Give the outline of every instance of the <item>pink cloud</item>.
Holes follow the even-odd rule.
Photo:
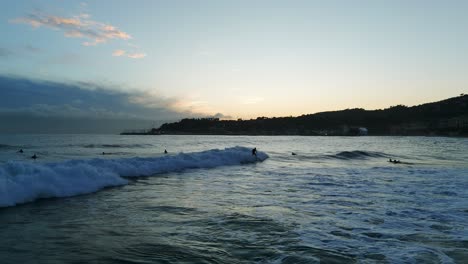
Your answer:
[[[128,54],[127,57],[134,59],[139,59],[143,58],[147,56],[147,54],[143,53],[130,53],[132,54]]]
[[[123,56],[126,52],[123,50],[115,50],[112,54],[112,56],[118,56],[116,57]]]
[[[107,42],[109,40],[115,39],[128,40],[132,38],[131,35],[121,30],[114,26],[96,21],[90,19],[90,14],[81,14],[77,16],[69,17],[64,17],[49,15],[41,13],[34,13],[27,16],[12,20],[13,23],[19,23],[28,24],[35,28],[43,27],[47,27],[59,30],[64,30],[64,37],[81,38],[89,39],[82,44],[86,46],[94,46],[98,44]]]
[[[143,53],[129,53],[124,50],[118,49],[119,50],[115,50],[112,54],[112,56],[119,57],[123,56],[134,59],[141,59],[147,56],[147,54]]]
[[[82,43],[83,46],[95,46],[113,40],[129,40],[133,38],[130,34],[119,29],[116,26],[92,20],[90,14],[82,13],[76,16],[66,17],[56,16],[37,12],[29,14],[29,15],[11,20],[12,23],[18,23],[27,24],[35,28],[45,27],[63,31],[64,36],[68,38],[77,38],[86,39]],[[113,52],[111,56],[125,56],[134,59],[140,59],[146,57],[146,54],[141,52],[127,53],[126,51],[118,49]],[[132,46],[137,47],[137,46],[132,44]]]

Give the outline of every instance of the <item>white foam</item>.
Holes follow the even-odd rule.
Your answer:
[[[22,203],[33,201],[40,198],[65,197],[94,192],[106,187],[124,185],[128,182],[124,177],[150,176],[156,174],[194,168],[212,168],[220,166],[237,165],[262,161],[268,158],[267,154],[259,151],[256,157],[252,155],[250,148],[240,147],[234,147],[221,150],[217,149],[200,152],[164,156],[149,158],[104,159],[74,160],[55,163],[9,162],[0,166],[0,207],[11,206]]]

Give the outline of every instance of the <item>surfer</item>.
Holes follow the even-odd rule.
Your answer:
[[[23,150],[21,149],[17,152],[19,153],[23,153]]]
[[[294,152],[292,152],[292,155],[298,155]]]
[[[167,150],[165,148],[164,153],[164,154],[168,154]]]
[[[31,158],[35,160],[36,158],[37,160],[37,157],[35,153]]]
[[[257,156],[257,152],[256,147],[252,149],[252,154],[253,156]]]

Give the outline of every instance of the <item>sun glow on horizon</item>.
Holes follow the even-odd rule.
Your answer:
[[[130,5],[125,1],[114,1],[111,13],[106,4],[99,1],[79,4],[68,2],[36,2],[24,0],[16,4],[6,2],[0,18],[4,23],[0,25],[4,37],[0,45],[0,74],[7,76],[22,76],[32,79],[51,79],[59,83],[73,80],[77,82],[104,83],[112,89],[135,93],[132,100],[143,107],[176,111],[183,115],[221,116],[225,118],[245,118],[291,116],[352,108],[379,109],[399,104],[412,105],[444,99],[466,92],[468,81],[465,73],[468,68],[468,56],[465,50],[468,45],[468,19],[463,11],[468,9],[468,3],[449,3],[427,2],[423,5],[399,1],[384,3],[365,1],[360,3],[307,1],[291,3],[270,1],[203,2],[146,2]]]

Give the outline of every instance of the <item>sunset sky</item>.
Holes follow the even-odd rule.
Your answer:
[[[468,1],[311,1],[219,1],[152,1],[105,0],[101,1],[19,0],[2,2],[0,10],[0,108],[0,119],[5,118],[87,118],[163,121],[193,116],[215,116],[229,118],[251,118],[259,116],[290,116],[357,107],[369,109],[385,108],[397,104],[413,105],[449,98],[468,91]]]

